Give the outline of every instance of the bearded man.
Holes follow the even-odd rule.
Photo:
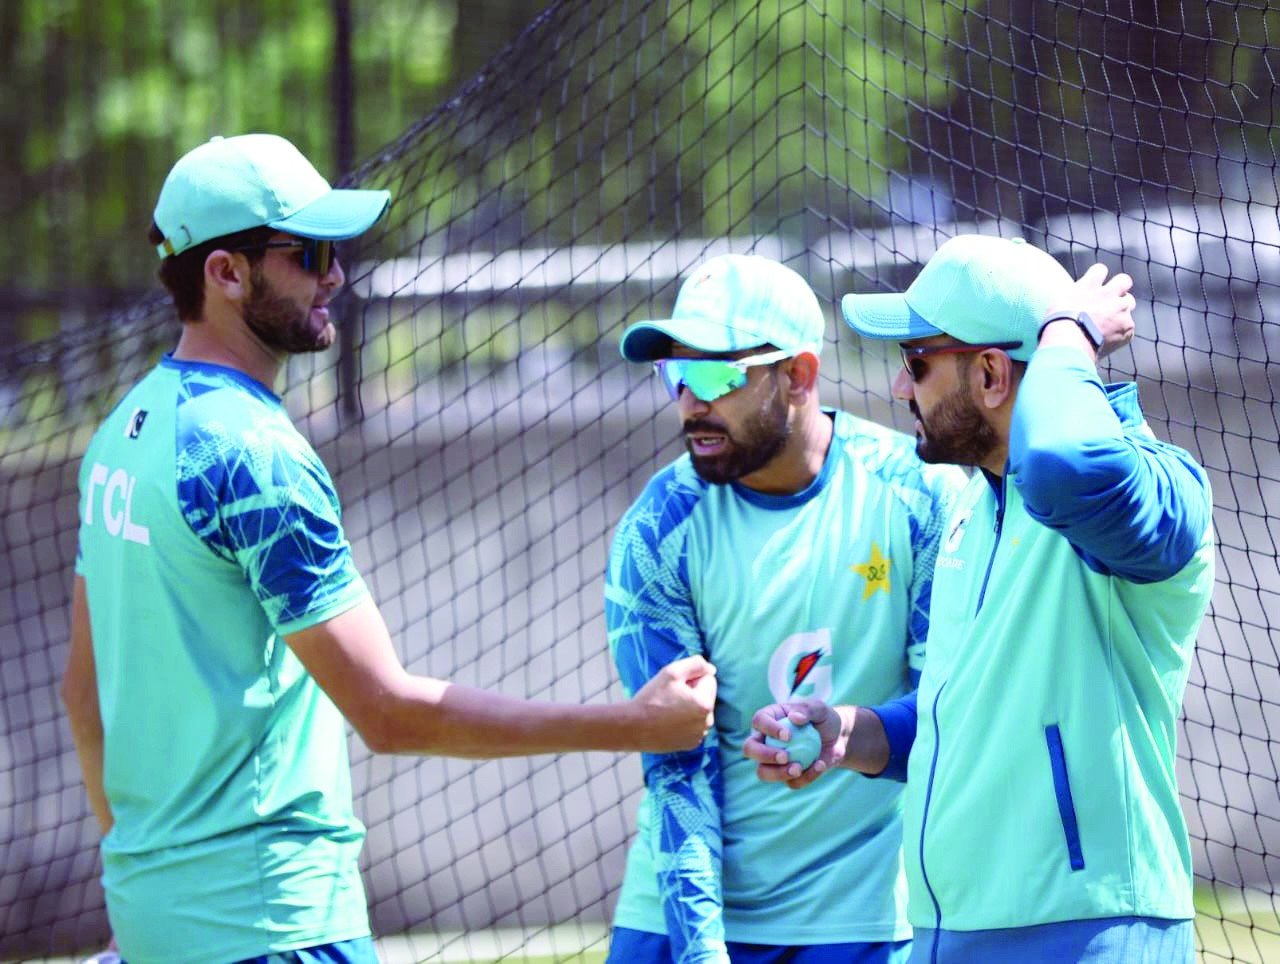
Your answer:
[[[1097,263],[1075,281],[1053,257],[1022,240],[962,234],[943,243],[903,293],[849,294],[841,301],[846,321],[861,337],[899,342],[903,361],[892,390],[915,414],[919,454],[929,462],[972,466],[976,471],[954,510],[937,562],[926,666],[917,693],[885,704],[831,706],[819,701],[782,701],[755,714],[760,735],[811,721],[823,734],[823,755],[804,773],[757,737],[743,748],[766,780],[804,787],[829,770],[907,777],[904,829],[910,918],[916,937],[911,963],[1190,964],[1195,954],[1191,851],[1175,776],[1177,725],[1196,640],[1214,583],[1213,501],[1207,473],[1186,450],[1156,438],[1140,410],[1136,383],[1103,383],[1096,364],[1134,336],[1132,278]]]
[[[387,191],[334,189],[290,142],[272,134],[216,138],[180,158],[160,191],[150,235],[183,330],[173,351],[125,395],[91,440],[80,471],[81,505],[69,655],[62,691],[89,799],[103,832],[103,877],[108,913],[122,956],[132,964],[196,960],[376,964],[358,858],[365,830],[353,812],[345,723],[349,720],[372,751],[483,758],[581,750],[662,751],[697,745],[710,724],[715,672],[699,657],[658,669],[626,704],[584,705],[526,701],[405,672],[376,604],[354,564],[332,479],[311,446],[294,427],[273,387],[289,355],[326,349],[335,339],[329,304],[346,279],[333,243],[368,231],[391,203]]]
[[[716,662],[720,687],[713,730],[697,750],[642,756],[646,790],[616,912],[609,961],[616,962],[898,962],[909,950],[901,848],[900,787],[846,771],[809,796],[760,783],[742,752],[753,710],[763,703],[803,697],[880,702],[913,689],[923,662],[932,573],[948,506],[964,482],[963,472],[922,463],[911,438],[819,403],[819,367],[826,323],[817,298],[796,271],[762,256],[725,255],[705,262],[682,284],[670,319],[638,323],[624,332],[620,351],[631,362],[652,362],[677,414],[688,452],[654,476],[614,533],[606,581],[605,610],[610,646],[625,687],[635,689],[661,662],[698,653]]]

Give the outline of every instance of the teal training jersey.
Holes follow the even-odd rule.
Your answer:
[[[921,465],[911,438],[843,413],[826,413],[834,419],[834,436],[820,474],[802,493],[771,497],[738,485],[710,485],[699,478],[686,455],[656,475],[615,532],[606,582],[606,617],[610,645],[626,690],[634,692],[671,658],[701,652],[717,666],[718,692],[714,729],[700,750],[643,757],[646,786],[614,925],[671,936],[676,961],[700,961],[722,956],[724,941],[796,946],[909,938],[901,851],[900,786],[839,770],[800,793],[759,781],[742,751],[756,709],[788,698],[813,697],[832,703],[871,704],[909,690],[922,663],[932,571],[948,503],[966,480],[960,469]]]
[[[330,476],[272,393],[249,377],[223,367],[165,359],[123,399],[94,436],[80,470],[80,521],[77,571],[86,581],[105,743],[105,790],[116,822],[101,844],[109,915],[123,955],[132,964],[200,959],[230,961],[369,934],[366,906],[357,863],[364,830],[353,814],[344,719],[281,638],[328,619],[367,598],[367,590],[353,566]]]

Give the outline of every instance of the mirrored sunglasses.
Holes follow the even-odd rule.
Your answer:
[[[225,249],[231,251],[241,251],[271,249],[294,249],[299,251],[298,262],[303,269],[323,277],[329,273],[334,259],[334,241],[305,238],[299,238],[294,240],[266,242]]]
[[[712,402],[745,385],[748,368],[772,364],[793,356],[791,351],[780,350],[739,359],[671,358],[654,361],[654,370],[672,400],[678,400],[681,388],[687,388],[695,397],[704,402]]]

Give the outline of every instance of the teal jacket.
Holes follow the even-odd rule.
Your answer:
[[[936,565],[927,660],[915,699],[879,707],[893,750],[890,772],[908,757],[904,826],[910,921],[915,927],[967,931],[1031,926],[1061,921],[1134,916],[1193,918],[1191,856],[1175,778],[1176,728],[1196,637],[1215,580],[1210,491],[1206,474],[1184,450],[1155,439],[1142,418],[1135,384],[1104,387],[1082,352],[1060,347],[1037,352],[1023,380],[1014,412],[1008,468],[1002,479],[979,471],[952,512]]]

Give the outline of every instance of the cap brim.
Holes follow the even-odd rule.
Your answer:
[[[673,340],[696,351],[710,353],[729,353],[763,345],[764,341],[747,344],[740,339],[735,341],[732,336],[741,333],[726,327],[722,322],[702,321],[693,318],[640,321],[625,330],[620,342],[620,352],[626,360],[634,362],[649,362],[670,356],[670,347]]]
[[[269,227],[303,237],[321,240],[344,240],[363,234],[383,215],[390,203],[390,192],[385,190],[334,189],[289,217],[270,222]]]
[[[909,307],[902,293],[875,293],[871,294],[846,294],[841,301],[841,310],[846,323],[856,332],[865,338],[901,341],[906,341],[939,335],[944,333]]]

